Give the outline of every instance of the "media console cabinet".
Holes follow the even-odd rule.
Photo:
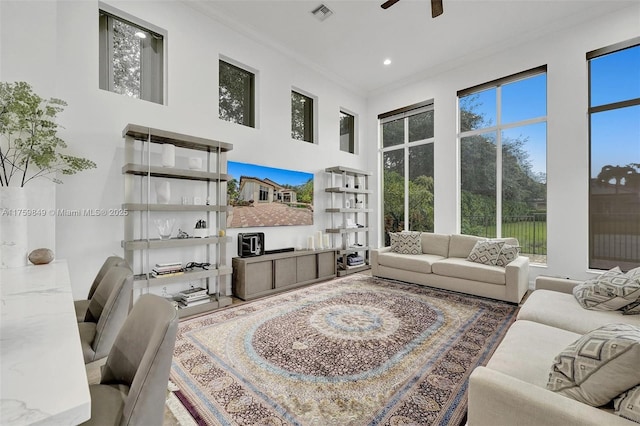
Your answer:
[[[301,250],[243,258],[237,257],[232,259],[233,276],[232,287],[233,295],[243,300],[248,300],[295,288],[336,277],[336,251],[332,249],[325,250]]]

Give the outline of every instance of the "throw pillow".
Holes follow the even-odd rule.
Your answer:
[[[627,305],[620,309],[623,311],[623,315],[635,315],[640,314],[640,295],[636,301]],[[640,284],[640,267],[634,269],[627,272],[626,275]]]
[[[421,232],[401,232],[399,233],[390,233],[391,245],[391,251],[402,254],[406,254],[417,255],[422,253],[421,244]]]
[[[573,289],[574,296],[583,308],[591,310],[611,311],[620,309],[634,302],[640,294],[640,282],[635,280],[631,279],[617,267],[602,274],[598,277],[586,281],[582,284],[577,285]]]
[[[487,265],[495,265],[505,241],[487,240],[485,241],[477,241],[466,260]]]
[[[627,324],[609,324],[589,332],[571,344],[555,357],[547,385],[547,389],[584,403],[597,407],[606,404],[619,395],[629,389],[640,384],[640,368],[638,368],[638,359],[640,359],[640,328]]]
[[[514,260],[519,256],[520,248],[519,246],[510,245],[505,243],[502,247],[499,255],[496,261],[496,266],[506,267],[506,265]]]
[[[632,421],[640,423],[640,386],[636,386],[614,399],[614,404],[615,414]]]

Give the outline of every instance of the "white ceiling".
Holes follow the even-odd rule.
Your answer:
[[[634,4],[638,0],[443,0],[444,15],[431,19],[430,0],[401,0],[389,9],[383,10],[380,6],[384,0],[187,0],[193,7],[244,34],[281,51],[318,70],[358,92],[365,94],[388,86],[449,69],[471,58],[484,56],[581,22],[586,21]],[[322,23],[310,13],[321,4],[328,6],[335,13]],[[392,59],[392,65],[382,65],[385,58]]]

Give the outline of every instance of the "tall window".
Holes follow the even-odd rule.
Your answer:
[[[340,118],[340,150],[346,152],[355,153],[355,117],[352,115],[343,111],[340,111],[339,120]]]
[[[381,149],[383,180],[383,223],[385,238],[385,245],[389,244],[389,233],[406,230],[433,232],[434,217],[433,202],[434,177],[433,173],[434,161],[434,111],[433,102],[429,101],[379,115],[381,130]]]
[[[522,254],[529,256],[533,262],[546,263],[546,71],[546,67],[542,67],[459,92],[461,203],[461,233],[490,237],[514,237],[519,240]]]
[[[99,10],[99,85],[101,89],[157,103],[163,103],[163,52],[164,36],[154,31],[105,11]]]
[[[220,119],[251,127],[255,127],[255,75],[250,72],[222,60],[219,60],[219,115]]]
[[[314,143],[314,100],[310,97],[294,91],[291,92],[292,114],[291,120],[292,124],[292,130],[291,134],[293,139]]]
[[[608,269],[619,265],[624,271],[640,265],[640,37],[628,42],[587,53],[589,68],[590,165],[589,236],[589,268]]]

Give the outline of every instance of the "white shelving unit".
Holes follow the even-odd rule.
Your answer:
[[[178,287],[182,290],[190,288],[189,283],[197,282],[199,286],[207,289],[209,302],[180,309],[178,314],[182,317],[196,314],[231,304],[231,298],[220,294],[221,282],[231,276],[232,268],[227,258],[226,244],[231,243],[231,238],[226,236],[226,219],[228,209],[226,199],[226,182],[231,178],[227,173],[226,153],[234,148],[231,144],[132,124],[128,124],[121,133],[125,141],[125,163],[122,169],[125,181],[123,210],[129,212],[125,218],[124,239],[122,243],[125,258],[134,270],[134,294],[148,291],[152,288],[165,289],[169,286]],[[172,250],[171,254],[186,250],[192,250],[197,253],[197,263],[211,263],[209,269],[198,268],[176,275],[164,277],[155,277],[150,273],[157,260],[157,250]],[[209,236],[202,238],[193,237],[193,228],[184,230],[192,237],[186,238],[177,238],[177,228],[169,239],[159,239],[153,219],[165,215],[171,215],[175,218],[190,216],[205,220],[211,232]],[[182,191],[186,193],[196,186],[202,194],[198,204],[177,203],[178,196],[171,197],[168,204],[158,204],[153,194],[155,182],[168,179],[170,183],[181,182]],[[187,167],[162,167],[158,150],[162,144],[170,144],[183,153],[198,155],[204,160],[202,170],[194,170]]]
[[[352,273],[370,269],[369,258],[370,243],[369,238],[370,214],[372,210],[369,206],[369,197],[372,192],[369,188],[369,182],[370,172],[339,166],[324,169],[328,174],[329,183],[325,191],[330,198],[328,207],[325,211],[330,214],[330,227],[325,230],[332,237],[332,247],[337,249],[338,276],[343,276]],[[351,254],[356,254],[364,258],[364,264],[357,266],[348,266],[346,257]]]

